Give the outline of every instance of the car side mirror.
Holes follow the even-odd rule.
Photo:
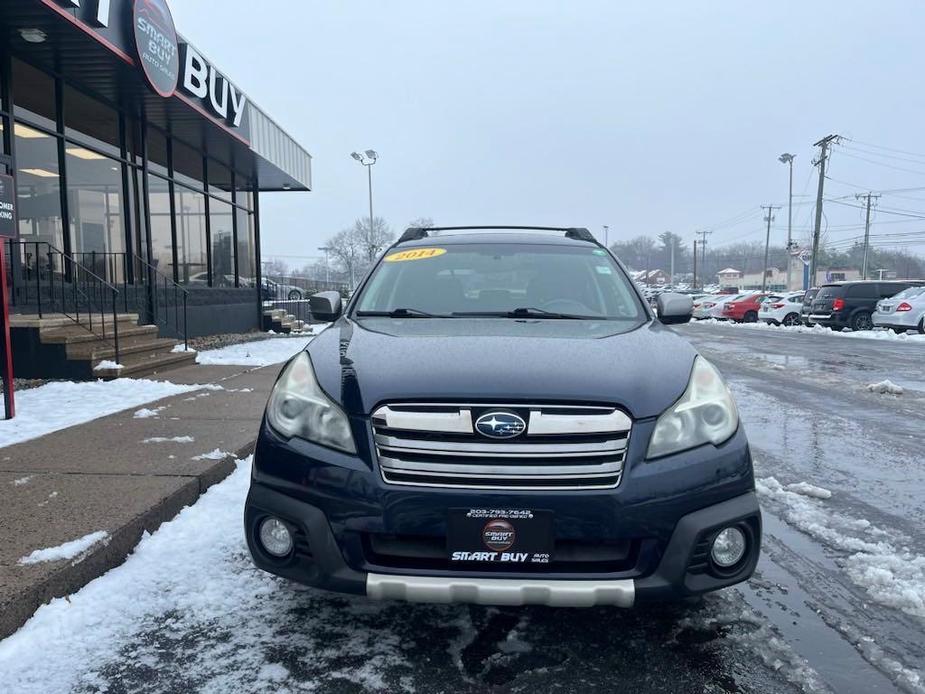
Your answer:
[[[691,319],[693,310],[693,303],[692,298],[688,295],[673,293],[663,293],[657,297],[656,304],[657,314],[660,322],[667,325],[688,323]]]
[[[312,317],[325,322],[335,321],[342,314],[342,300],[340,294],[335,291],[324,291],[311,296],[309,300],[309,306]]]

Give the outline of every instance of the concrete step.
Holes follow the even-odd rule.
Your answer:
[[[44,314],[41,318],[36,314],[11,314],[10,319],[10,328],[37,328],[43,330],[73,326],[77,327],[90,325],[90,318],[88,313],[80,313],[79,320],[75,313],[72,317],[61,314]],[[97,311],[93,316],[93,326],[102,324],[111,325],[113,321],[112,315],[108,313],[102,317]],[[137,324],[140,315],[134,313],[118,313],[117,318],[119,323],[129,322]]]
[[[95,369],[100,360],[94,360],[93,367],[94,377],[109,380],[122,377],[135,377],[148,375],[195,363],[196,352],[173,352],[169,350],[159,350],[159,351],[125,355],[120,357],[123,369]]]
[[[41,330],[40,335],[41,341],[46,344],[66,344],[99,342],[102,338],[102,333],[90,332],[86,329],[79,326],[63,328],[57,328],[50,330]],[[134,324],[120,323],[119,328],[120,341],[124,338],[140,335],[147,335],[154,339],[158,333],[158,328],[154,325],[139,326]],[[112,340],[111,326],[107,326],[106,341]]]
[[[120,360],[126,355],[147,352],[168,352],[178,344],[177,340],[166,338],[152,338],[149,334],[129,337],[122,341],[120,334]],[[115,358],[115,350],[111,340],[103,342],[67,344],[66,349],[67,357],[72,360],[95,361]]]

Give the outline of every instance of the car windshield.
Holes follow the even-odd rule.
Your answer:
[[[472,243],[429,248],[414,247],[387,254],[376,268],[355,305],[355,316],[426,317],[480,317],[614,320],[635,323],[647,320],[648,316],[629,280],[607,252],[598,247],[546,244],[484,244]]]

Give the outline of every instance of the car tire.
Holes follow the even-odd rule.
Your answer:
[[[923,316],[919,323],[918,328],[919,333],[924,334],[925,334],[925,316]]]
[[[746,323],[753,323],[757,322],[758,318],[757,312],[753,311],[748,311],[744,316],[743,321]]]
[[[866,311],[858,311],[851,319],[851,328],[855,331],[865,331],[873,329],[873,323],[871,313]]]
[[[288,294],[288,300],[302,300],[302,294],[300,290],[292,289]]]
[[[791,313],[786,315],[782,322],[783,325],[788,327],[798,325],[800,324],[800,318],[798,314],[794,313]]]

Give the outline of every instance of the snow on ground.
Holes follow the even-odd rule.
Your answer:
[[[784,486],[774,477],[756,479],[756,488],[760,497],[779,506],[785,521],[832,548],[845,552],[844,567],[850,580],[863,589],[877,602],[919,617],[925,617],[925,556],[917,555],[903,544],[905,538],[876,527],[865,519],[851,518],[827,508],[822,497],[800,493]]]
[[[798,494],[819,499],[828,499],[832,497],[832,492],[829,490],[809,483],[804,481],[787,485],[787,489]]]
[[[33,476],[29,475],[24,477],[13,480],[11,483],[14,486],[21,486],[29,483]]]
[[[276,336],[261,340],[238,344],[216,349],[199,352],[197,356],[197,363],[213,365],[266,366],[283,362],[302,350],[311,339],[325,328],[327,324],[311,325],[311,332],[304,332],[298,335],[288,336]]]
[[[891,330],[850,331],[846,332],[835,331],[817,324],[810,326],[790,326],[774,325],[762,322],[750,323],[737,323],[730,321],[721,321],[712,319],[697,321],[692,321],[690,325],[699,325],[720,326],[756,330],[767,330],[781,332],[787,332],[856,339],[888,341],[894,341],[925,345],[925,335],[912,333],[897,333]]]
[[[114,361],[110,360],[103,360],[93,369],[97,371],[106,370],[120,370],[124,368],[124,366]]]
[[[223,451],[218,448],[212,449],[212,451],[192,457],[192,460],[198,461],[207,460],[222,460],[227,457],[233,455]]]
[[[61,429],[80,424],[152,401],[179,394],[202,389],[202,385],[175,384],[168,382],[123,378],[110,381],[82,382],[54,382],[23,391],[16,396],[17,413],[14,419],[0,421],[0,448],[36,438]]]
[[[54,547],[35,550],[27,556],[20,559],[18,563],[24,565],[73,559],[83,554],[96,544],[107,540],[109,536],[106,531],[97,531]]]
[[[155,417],[162,411],[167,408],[165,406],[161,406],[153,409],[147,408],[142,408],[136,411],[133,416],[135,418],[148,418]]]
[[[191,436],[185,436],[163,437],[157,436],[143,439],[142,443],[146,444],[171,442],[176,443],[192,443],[196,440]]]
[[[239,462],[236,471],[152,535],[146,535],[128,560],[67,598],[56,599],[39,609],[25,625],[0,644],[0,691],[21,694],[73,691],[107,691],[111,682],[123,682],[122,690],[156,690],[215,692],[304,690],[321,681],[352,690],[399,690],[398,682],[385,680],[383,673],[412,674],[403,652],[405,640],[398,635],[408,606],[379,604],[354,596],[334,596],[279,580],[253,567],[244,542],[241,513],[250,475],[250,458]],[[434,624],[447,623],[459,609],[446,606],[420,607]],[[286,649],[286,666],[280,662],[280,647]]]
[[[898,395],[902,395],[904,391],[903,387],[899,386],[888,379],[877,383],[873,383],[866,386],[866,389],[870,392],[881,394]]]

